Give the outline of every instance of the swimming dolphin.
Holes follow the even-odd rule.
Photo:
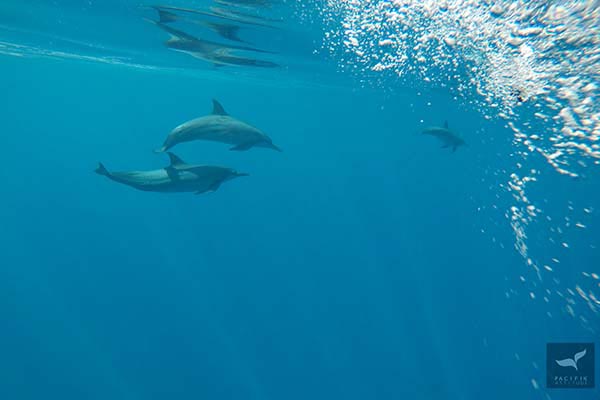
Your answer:
[[[429,127],[422,131],[422,133],[433,136],[437,138],[443,143],[441,148],[446,148],[451,147],[453,152],[460,146],[466,145],[465,141],[458,136],[448,128],[448,123],[449,122],[445,121],[443,127]]]
[[[248,150],[253,147],[263,147],[281,151],[278,147],[274,145],[269,137],[256,128],[248,124],[229,116],[218,101],[213,99],[213,110],[212,114],[194,119],[184,123],[175,128],[168,136],[160,149],[155,150],[155,152],[164,152],[171,148],[179,143],[197,140],[204,140],[220,142],[235,145],[229,150],[240,151]]]
[[[216,166],[194,165],[187,164],[173,153],[168,153],[170,160],[170,165],[162,169],[145,171],[109,172],[100,162],[95,172],[112,180],[132,187],[139,190],[157,192],[194,192],[197,194],[216,191],[223,182],[242,176],[249,176],[245,173],[241,173],[229,168]]]

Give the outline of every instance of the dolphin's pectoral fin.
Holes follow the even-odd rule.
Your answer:
[[[446,119],[444,122],[444,127],[445,129],[449,129],[448,122]]]
[[[222,182],[220,181],[216,181],[218,182],[215,182],[210,186],[208,191],[210,192],[214,192],[219,189],[220,186]]]
[[[452,151],[453,153],[457,150],[457,146],[456,145],[452,147]]]
[[[220,186],[222,182],[214,182],[214,183],[210,185],[208,189],[196,191],[195,194],[199,194],[215,192]]]
[[[254,142],[245,142],[247,143],[242,143],[232,147],[228,150],[233,151],[244,151],[249,149],[256,143]]]
[[[451,145],[447,144],[444,144],[440,147],[443,148],[447,148]]]

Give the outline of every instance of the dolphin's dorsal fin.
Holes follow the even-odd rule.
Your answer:
[[[176,22],[178,17],[174,14],[170,12],[160,9],[161,8],[156,8],[157,13],[158,11],[159,17],[159,23],[165,23]]]
[[[185,163],[183,160],[176,155],[170,152],[166,153],[168,154],[170,160],[170,164],[169,167],[174,167],[182,165],[186,164]]]
[[[445,119],[443,126],[446,130],[447,129],[449,128],[448,123],[447,119],[446,121]]]
[[[215,115],[221,115],[225,116],[228,115],[227,113],[219,102],[215,99],[213,99],[213,110],[212,114]]]

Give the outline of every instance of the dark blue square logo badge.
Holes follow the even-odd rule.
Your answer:
[[[547,388],[595,388],[595,354],[594,343],[547,343]]]

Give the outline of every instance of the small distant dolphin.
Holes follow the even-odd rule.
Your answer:
[[[199,194],[216,191],[223,182],[242,176],[249,176],[245,173],[241,173],[229,168],[216,166],[194,165],[187,164],[173,153],[168,153],[170,160],[170,165],[165,168],[156,170],[142,171],[110,172],[100,162],[95,172],[112,180],[132,187],[139,190],[157,192],[195,192],[195,194]]]
[[[275,145],[269,137],[256,128],[248,124],[229,116],[218,101],[213,99],[213,110],[212,114],[194,119],[184,123],[175,128],[168,136],[160,149],[155,150],[155,152],[164,152],[176,145],[183,142],[198,140],[204,140],[220,142],[235,145],[229,149],[237,152],[247,150],[253,147],[260,147],[269,148],[278,151],[282,150]]]
[[[451,147],[454,153],[458,147],[466,145],[466,143],[463,139],[456,135],[453,131],[449,130],[448,123],[449,122],[445,121],[443,127],[430,127],[423,130],[422,133],[424,134],[433,136],[437,138],[443,143],[441,148],[447,148]]]

